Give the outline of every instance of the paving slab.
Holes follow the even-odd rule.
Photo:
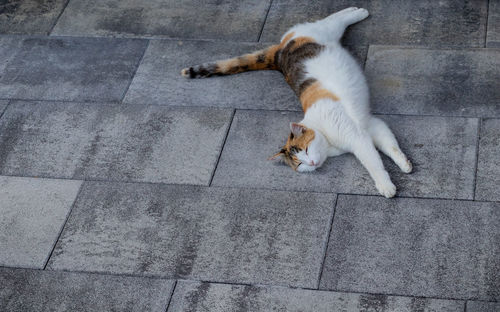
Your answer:
[[[47,100],[98,101],[120,101],[124,94],[130,82],[147,45],[147,40],[131,39],[89,38],[55,38],[39,37],[8,36],[0,38],[0,98],[7,99],[11,98],[22,99]]]
[[[68,0],[10,0],[0,2],[0,34],[48,34],[59,16]]]
[[[372,104],[374,111],[382,113],[389,113],[456,116],[482,116],[487,117],[500,116],[500,89],[497,84],[500,79],[500,49],[433,50],[427,49],[415,49],[385,46],[370,46],[365,70],[371,92]]]
[[[468,301],[467,303],[467,307],[466,312],[496,312],[500,311],[500,303],[498,302],[486,302],[472,301]]]
[[[475,199],[480,200],[487,200],[500,201],[500,160],[498,156],[500,153],[500,119],[486,119],[482,121],[481,128],[479,148],[478,159]]]
[[[353,155],[348,154],[328,159],[322,167],[311,173],[299,173],[282,163],[266,160],[283,146],[289,133],[289,122],[302,120],[302,114],[291,112],[239,111],[237,110],[213,180],[213,185],[277,189],[285,190],[350,193],[363,194],[378,194],[373,182],[366,171]],[[410,175],[402,173],[388,158],[384,157],[384,163],[401,195],[408,196],[473,199],[475,157],[477,141],[478,120],[460,118],[393,116],[379,116],[388,123],[398,139],[401,147],[412,161],[415,171]]]
[[[500,217],[500,204],[483,202],[419,199],[399,199],[389,200],[367,196],[347,196],[339,196],[320,286],[321,288],[342,291],[366,292],[457,299],[500,300]]]
[[[217,1],[191,0],[178,1],[174,0],[151,0],[146,2],[131,0],[71,0],[51,34],[60,35],[76,35],[162,37],[187,38],[204,38],[249,41],[257,41],[271,0],[261,0],[257,1],[247,0],[238,1],[234,0]]]
[[[61,272],[51,272],[36,270],[12,269],[0,268],[0,310],[5,311],[86,311],[152,311],[165,312],[173,286],[173,281],[158,279],[77,273]]]
[[[486,47],[500,47],[500,3],[498,0],[489,1],[488,20],[486,43]]]
[[[323,258],[335,198],[333,194],[298,193],[148,184],[120,184],[86,182],[48,265],[50,269],[88,271],[149,275],[210,281],[272,284],[302,287],[316,287]]]
[[[277,71],[260,71],[248,72],[235,75],[202,79],[187,79],[179,74],[182,68],[199,64],[229,58],[252,52],[264,48],[271,44],[260,44],[228,42],[155,40],[150,43],[143,60],[124,99],[124,103],[143,103],[163,105],[231,107],[251,109],[301,110],[301,106],[296,96],[285,81],[281,73]],[[362,65],[367,52],[367,47],[349,47],[351,51]]]
[[[421,1],[391,0],[376,1],[362,0],[342,0],[338,1],[322,0],[313,2],[306,0],[274,0],[262,33],[261,41],[270,41],[277,40],[292,26],[299,23],[316,21],[345,8],[354,6],[366,8],[370,13],[370,17],[358,24],[349,27],[344,38],[344,43],[352,45],[381,44],[394,45],[456,46],[483,47],[486,30],[487,1],[451,0],[438,1],[428,0]]]
[[[8,266],[38,268],[43,268],[50,254],[62,228],[80,187],[82,181],[25,178],[0,176],[0,266]]]
[[[178,281],[168,312],[193,311],[216,311],[220,312],[247,311],[261,312],[273,311],[302,312],[330,312],[363,311],[436,312],[463,312],[465,303],[461,301],[439,300],[435,299],[402,297],[381,295],[371,295],[283,288],[279,287],[265,287],[218,284]]]
[[[0,173],[10,175],[129,181],[138,181],[208,185],[217,161],[232,115],[232,110],[201,108],[169,108],[158,106],[107,104],[102,103],[38,102],[12,101],[0,121]]]

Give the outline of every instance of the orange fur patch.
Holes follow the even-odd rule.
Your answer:
[[[315,135],[315,134],[314,130],[308,129],[306,127],[306,129],[303,134],[297,137],[293,137],[292,139],[288,138],[287,142],[285,145],[285,149],[289,150],[293,146],[297,147],[303,150],[305,150],[313,139],[314,139]]]
[[[244,55],[240,57],[219,61],[217,63],[217,70],[216,72],[228,74],[232,74],[250,70],[277,69],[275,61],[275,56],[278,51],[284,48],[294,35],[296,33],[292,32],[284,37],[280,44],[271,46],[264,50],[257,51],[253,53]],[[294,49],[305,43],[315,41],[309,37],[301,37],[296,39],[294,45]],[[259,57],[261,57],[264,56],[264,61],[259,61]]]
[[[300,96],[300,101],[302,105],[303,111],[305,112],[316,102],[321,99],[328,98],[334,101],[338,101],[340,100],[336,95],[322,87],[320,82],[316,81],[305,89]]]
[[[294,39],[294,41],[293,45],[290,50],[290,54],[298,48],[307,43],[315,42],[315,41],[312,37],[308,37],[304,36],[305,37],[299,37]]]

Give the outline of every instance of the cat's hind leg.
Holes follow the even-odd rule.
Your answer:
[[[394,135],[385,122],[378,118],[372,117],[369,123],[369,128],[368,130],[371,136],[376,147],[382,152],[391,158],[398,166],[403,172],[408,173],[412,172],[412,166],[411,162],[407,159],[406,155],[402,152]]]

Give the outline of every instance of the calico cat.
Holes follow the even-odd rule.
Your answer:
[[[367,170],[374,181],[377,189],[384,196],[388,198],[395,196],[396,188],[384,167],[376,148],[390,157],[404,173],[412,172],[412,165],[400,148],[392,132],[382,120],[372,115],[369,110],[369,93],[367,84],[360,67],[350,54],[343,48],[339,42],[347,26],[358,22],[369,16],[368,11],[362,8],[351,7],[333,14],[324,19],[315,22],[296,25],[286,32],[279,43],[263,50],[233,58],[183,69],[181,74],[188,78],[198,78],[239,73],[251,70],[279,70],[299,98],[305,115],[302,121],[289,124],[291,132],[284,147],[270,159],[281,157],[292,169],[301,172],[312,171],[321,166],[327,157],[340,155],[347,152],[353,153]]]

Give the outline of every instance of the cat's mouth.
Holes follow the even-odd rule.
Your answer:
[[[302,165],[302,162],[300,162],[294,169],[294,171],[297,171],[300,166]]]

